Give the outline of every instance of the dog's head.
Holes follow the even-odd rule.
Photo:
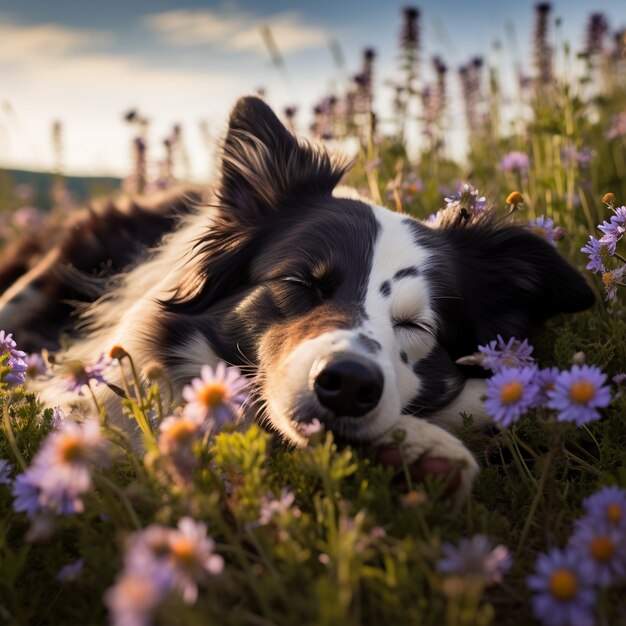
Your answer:
[[[171,329],[190,327],[203,334],[220,358],[235,364],[254,366],[258,389],[270,424],[294,442],[302,441],[298,426],[317,417],[343,439],[369,442],[389,428],[402,411],[424,415],[448,403],[461,390],[464,376],[454,361],[497,335],[525,337],[533,326],[561,311],[579,311],[593,304],[593,294],[579,273],[549,244],[522,226],[496,225],[488,217],[467,224],[454,222],[434,230],[414,219],[359,200],[333,196],[333,191],[346,167],[322,151],[296,140],[259,98],[244,98],[235,106],[224,146],[215,217],[198,246],[198,264],[193,276],[165,306]]]

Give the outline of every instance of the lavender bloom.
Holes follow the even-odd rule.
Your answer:
[[[590,518],[577,521],[575,532],[570,539],[569,546],[572,551],[579,555],[581,562],[581,571],[587,580],[596,585],[605,588],[623,579],[626,572],[626,560],[622,546],[626,538],[623,531],[607,524],[601,524]]]
[[[81,558],[74,562],[66,565],[61,568],[58,573],[56,577],[57,581],[64,583],[71,582],[77,580],[81,573],[84,565],[84,560]]]
[[[582,147],[580,150],[573,144],[566,144],[561,150],[561,159],[566,167],[572,167],[577,165],[583,168],[587,167],[591,162],[596,154],[589,146]]]
[[[24,384],[27,365],[24,360],[26,353],[17,349],[16,343],[13,339],[11,333],[7,333],[3,330],[0,330],[0,356],[8,355],[8,360],[5,361],[5,365],[9,367],[10,371],[4,378],[5,382],[11,385],[17,385]]]
[[[600,243],[606,246],[608,251],[611,256],[615,254],[616,246],[617,242],[623,237],[626,230],[626,207],[620,207],[615,210],[615,215],[611,217],[609,222],[605,221],[597,228],[605,234],[599,239]]]
[[[270,523],[273,518],[290,509],[295,499],[295,494],[284,487],[279,498],[277,498],[272,495],[262,497],[259,517],[258,521],[260,525],[266,525]]]
[[[533,609],[535,617],[547,626],[594,626],[593,610],[595,599],[595,594],[590,582],[581,570],[581,564],[579,556],[570,550],[566,551],[554,549],[547,554],[541,554],[538,559],[535,570],[535,574],[527,578],[527,586],[536,593],[533,598]]]
[[[591,236],[590,235],[588,243],[580,250],[589,256],[589,261],[586,266],[586,269],[593,271],[594,273],[606,271],[603,261],[602,256],[604,245],[598,241],[595,237]]]
[[[535,405],[539,388],[536,381],[537,370],[533,366],[520,368],[507,368],[500,371],[487,381],[486,399],[484,404],[488,414],[494,421],[502,426],[507,427],[515,422],[531,408]]]
[[[601,489],[584,500],[583,505],[589,519],[595,520],[598,524],[607,524],[611,526],[619,528],[623,531],[626,531],[626,490],[620,488],[615,486],[609,486]]]
[[[446,209],[458,210],[465,209],[472,215],[477,215],[485,211],[486,203],[486,198],[479,195],[479,191],[471,185],[466,183],[459,187],[457,193],[449,197],[445,197]]]
[[[145,572],[128,571],[119,576],[114,586],[107,590],[104,596],[104,601],[110,613],[110,622],[112,626],[152,626],[154,612],[170,590],[171,584],[171,572],[162,568],[155,568]]]
[[[24,361],[26,364],[27,368],[25,373],[27,378],[37,378],[48,374],[48,369],[44,360],[39,353],[33,353],[24,357]]]
[[[84,507],[81,496],[91,489],[91,474],[89,466],[104,446],[104,441],[100,433],[100,427],[96,420],[88,420],[81,424],[68,420],[63,423],[60,429],[51,433],[46,439],[34,459],[27,473],[32,484],[38,491],[38,501],[41,506],[60,514],[71,514],[82,511]]]
[[[499,170],[506,172],[524,172],[529,169],[530,161],[529,156],[525,153],[518,151],[513,151],[506,154],[501,160],[499,166]]]
[[[31,519],[44,510],[39,500],[40,490],[34,479],[33,473],[28,470],[21,474],[17,475],[14,481],[12,490],[14,498],[14,502],[13,507],[16,512],[24,512]]]
[[[56,407],[53,409],[52,420],[52,425],[54,429],[59,429],[65,421],[67,417],[64,411],[60,407]]]
[[[548,368],[542,369],[537,372],[536,381],[539,387],[539,390],[534,405],[535,407],[544,406],[548,401],[548,391],[554,390],[560,371],[557,367]]]
[[[607,377],[598,367],[585,365],[573,365],[571,370],[561,372],[556,381],[554,389],[547,392],[549,398],[547,406],[558,411],[557,417],[558,421],[571,421],[580,426],[590,421],[601,418],[597,408],[603,408],[609,405],[611,401],[610,387],[603,385]]]
[[[626,277],[626,265],[624,265],[616,270],[606,271],[602,274],[602,279],[604,286],[606,300],[614,300],[617,294],[617,287],[625,285],[624,281]]]
[[[529,221],[529,225],[532,231],[543,238],[555,244],[558,239],[562,238],[563,234],[563,230],[556,227],[553,220],[542,215],[537,218],[537,219]]]
[[[67,390],[74,392],[78,392],[78,395],[84,395],[83,387],[90,384],[91,380],[97,383],[106,383],[103,374],[109,363],[103,354],[95,364],[87,365],[79,361],[71,361],[65,364],[66,370]]]
[[[534,358],[531,356],[534,349],[528,342],[528,338],[521,341],[512,336],[506,343],[501,335],[497,335],[497,339],[490,342],[484,346],[478,346],[479,353],[481,353],[480,362],[483,368],[497,372],[506,367],[520,367],[534,364]]]
[[[4,484],[7,485],[11,485],[12,482],[10,476],[11,470],[11,466],[8,461],[4,459],[0,459],[0,485]]]
[[[462,538],[457,546],[445,542],[442,547],[443,556],[437,563],[437,569],[442,573],[480,578],[485,584],[500,583],[504,575],[512,565],[512,559],[508,550],[504,545],[499,545],[494,548],[490,539],[483,535],[476,535],[470,539]]]
[[[228,422],[236,419],[240,416],[242,407],[248,396],[248,385],[237,367],[228,367],[221,361],[214,370],[208,365],[202,366],[200,378],[194,378],[189,385],[184,387],[182,395],[187,404],[184,409],[184,415],[201,423],[210,419],[211,425],[219,427]]]

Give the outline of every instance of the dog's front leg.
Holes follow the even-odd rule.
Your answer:
[[[414,416],[401,415],[397,423],[374,443],[378,450],[378,462],[394,466],[397,470],[401,468],[404,460],[413,479],[422,480],[428,475],[444,476],[449,482],[449,496],[455,505],[461,504],[469,494],[480,467],[471,453],[461,441],[440,427]]]

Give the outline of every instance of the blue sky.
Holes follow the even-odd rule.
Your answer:
[[[26,0],[10,2],[0,0],[0,164],[45,169],[53,164],[49,129],[53,120],[62,119],[65,129],[65,163],[68,171],[123,174],[129,170],[129,130],[121,121],[122,112],[136,106],[151,119],[151,138],[155,146],[174,122],[183,124],[196,178],[205,177],[210,159],[198,133],[198,120],[207,120],[216,135],[221,131],[229,108],[238,96],[265,86],[269,102],[279,110],[287,104],[297,104],[303,112],[345,79],[334,63],[327,44],[330,39],[338,40],[346,59],[346,74],[357,72],[363,47],[372,46],[377,50],[378,105],[383,111],[392,97],[382,85],[384,79],[392,77],[397,65],[397,41],[404,1],[346,0],[318,0],[298,3],[281,0],[229,0],[222,2],[187,0],[109,0],[105,2]],[[521,0],[472,2],[455,0],[429,0],[420,3],[425,60],[438,53],[454,70],[470,56],[481,55],[493,59],[492,43],[498,39],[504,45],[499,64],[504,74],[511,73],[513,44],[506,28],[512,24],[520,57],[529,60],[534,2]],[[563,17],[563,34],[576,49],[582,44],[585,21],[590,12],[603,10],[613,30],[626,26],[622,0],[603,0],[602,4],[588,0],[555,1],[554,15]],[[268,23],[288,65],[288,78],[273,68],[259,32],[259,24]],[[460,111],[451,111],[452,124],[459,124]],[[450,72],[451,93],[455,92],[456,72]],[[301,123],[305,129],[307,113],[303,113]]]

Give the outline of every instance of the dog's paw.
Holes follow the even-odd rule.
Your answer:
[[[378,462],[392,466],[398,470],[402,469],[404,457],[412,481],[421,482],[428,476],[444,478],[446,485],[443,496],[449,497],[455,505],[461,504],[468,496],[479,470],[479,466],[471,453],[461,441],[440,427],[413,416],[401,416],[399,422],[376,442]]]

